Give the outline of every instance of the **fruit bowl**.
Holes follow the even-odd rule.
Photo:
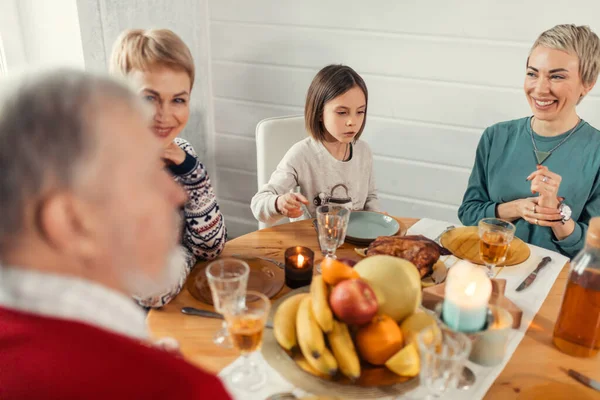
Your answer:
[[[335,376],[330,376],[320,373],[312,367],[299,349],[286,350],[278,344],[273,329],[265,329],[262,348],[261,352],[267,363],[293,385],[308,392],[318,395],[336,396],[351,399],[366,399],[400,395],[416,388],[419,383],[418,377],[407,378],[397,375],[384,366],[375,366],[361,361],[361,373],[357,380],[351,380],[338,372]],[[272,320],[277,309],[286,299],[299,294],[309,292],[309,287],[304,287],[292,291],[273,302],[270,319]]]

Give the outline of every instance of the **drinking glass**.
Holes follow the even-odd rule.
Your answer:
[[[350,214],[350,210],[344,206],[328,204],[317,207],[318,238],[321,250],[323,254],[326,258],[336,258],[335,254],[338,247],[344,243],[347,228]],[[320,264],[317,269],[320,273]]]
[[[478,227],[480,242],[479,254],[482,260],[485,264],[487,268],[488,277],[493,277],[493,270],[495,266],[505,261],[509,246],[514,237],[515,227],[512,223],[496,218],[486,218],[479,221]]]
[[[247,263],[241,260],[228,258],[224,258],[211,262],[206,269],[206,274],[211,291],[214,306],[216,311],[223,314],[227,307],[243,304],[246,292],[249,273],[249,267]],[[221,328],[215,335],[213,339],[214,343],[222,347],[231,348],[232,346],[228,333],[226,320],[224,321]]]
[[[427,398],[436,398],[441,396],[446,390],[456,388],[462,375],[462,372],[470,353],[472,344],[470,339],[464,334],[460,332],[451,330],[442,326],[434,326],[423,329],[417,336],[417,343],[419,350],[421,362],[420,377],[420,384],[425,391]]]
[[[244,299],[244,303],[235,303],[230,306],[225,308],[225,315],[230,336],[234,347],[240,351],[242,356],[242,365],[234,368],[229,374],[229,379],[234,387],[247,391],[255,391],[261,389],[265,385],[267,378],[265,371],[257,364],[250,359],[250,355],[261,347],[264,329],[269,313],[271,305],[268,297],[261,293],[254,291],[248,291]]]

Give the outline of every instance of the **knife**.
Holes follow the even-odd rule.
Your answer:
[[[221,314],[211,311],[199,309],[192,307],[183,307],[181,310],[182,314],[191,315],[217,319],[225,319]],[[265,325],[268,328],[273,328],[272,322],[268,321]]]
[[[519,292],[529,287],[533,282],[536,278],[538,274],[546,265],[552,261],[551,257],[547,256],[540,261],[540,262],[534,271],[530,273],[528,277],[517,287],[516,291]]]
[[[594,380],[578,372],[571,369],[568,370],[568,375],[575,379],[581,383],[589,387],[598,391],[600,391],[600,382]]]

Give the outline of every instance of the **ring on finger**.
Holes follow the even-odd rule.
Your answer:
[[[544,176],[542,180],[542,182],[546,183],[548,181],[548,177],[546,176]]]
[[[539,225],[539,221],[536,217],[535,222],[536,223],[534,224]]]

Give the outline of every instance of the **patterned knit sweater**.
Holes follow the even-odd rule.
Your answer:
[[[226,241],[227,231],[206,169],[198,159],[193,147],[184,139],[176,138],[175,142],[186,154],[185,161],[179,165],[172,165],[168,167],[174,178],[187,191],[188,199],[183,208],[183,216],[184,220],[181,251],[183,257],[175,258],[173,267],[179,271],[179,278],[176,283],[165,288],[164,292],[149,298],[135,298],[143,307],[162,307],[174,298],[181,290],[188,276],[193,269],[197,261],[215,259],[222,251]]]

